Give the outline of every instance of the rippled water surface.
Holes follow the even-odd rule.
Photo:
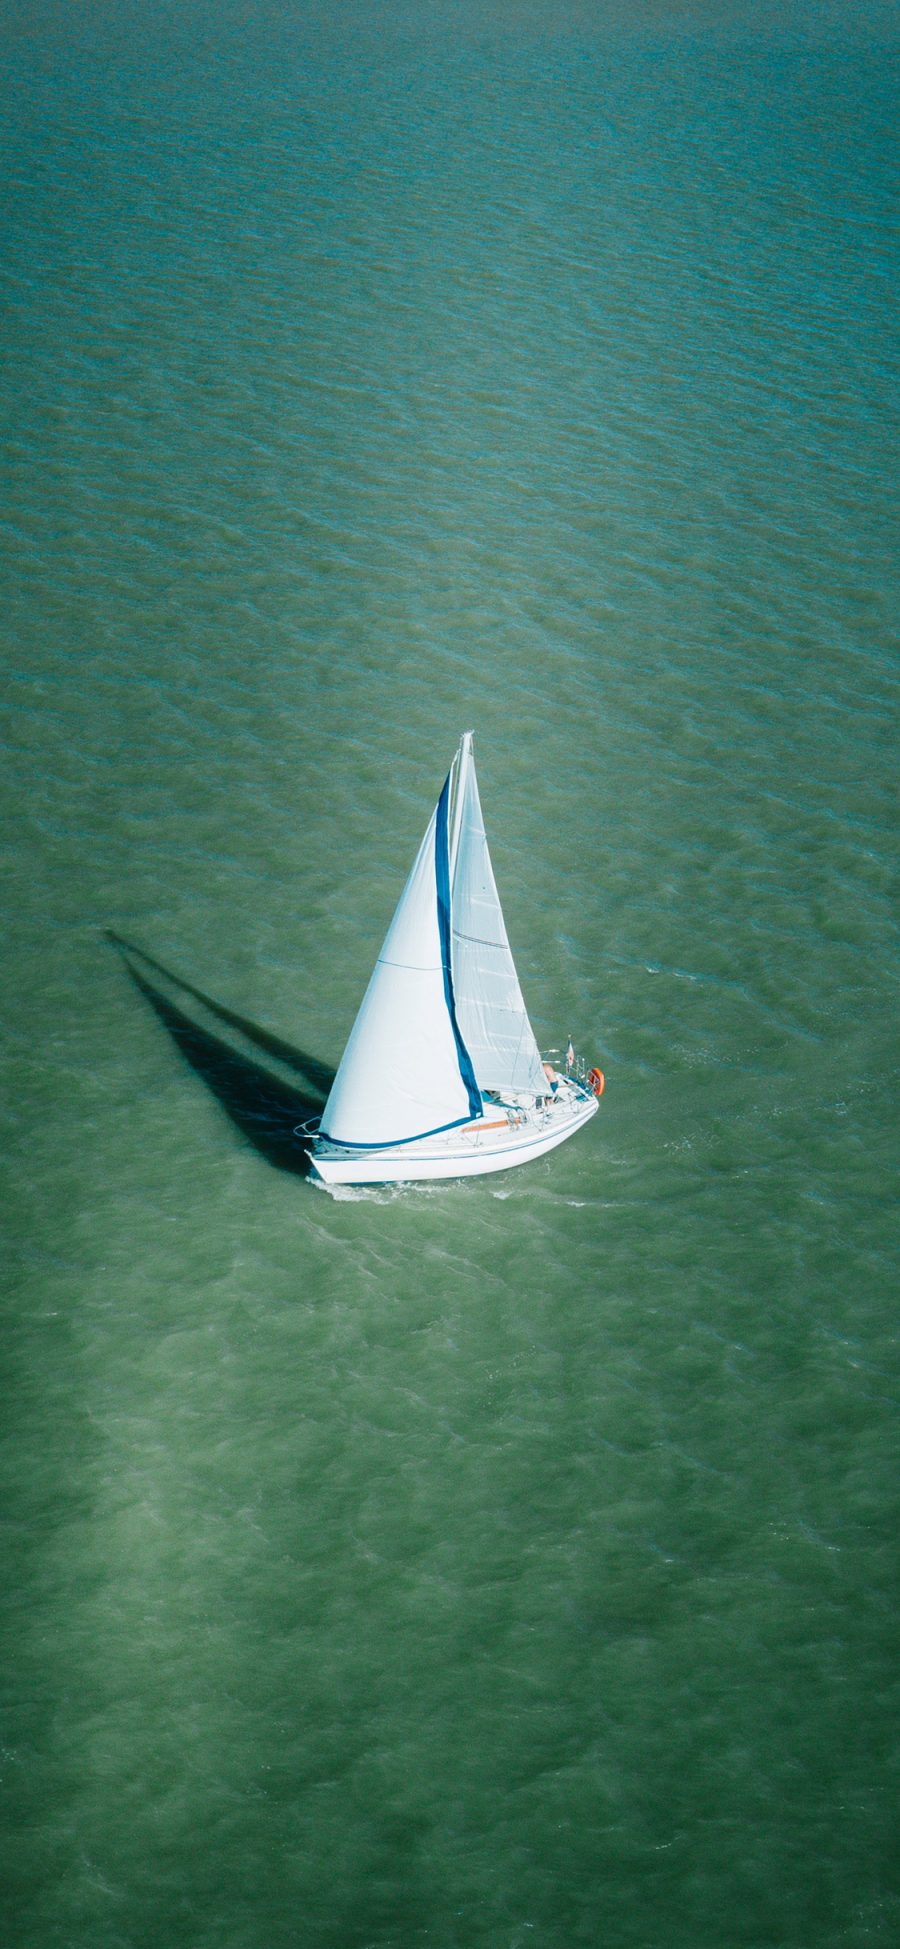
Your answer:
[[[891,913],[896,501],[895,21],[880,7],[378,6],[343,8],[3,10],[6,332],[2,565],[6,695],[6,1282],[2,1621],[6,1939],[18,1949],[736,1949],[870,1949],[900,1936],[891,1830],[896,1536],[896,1351],[891,1300],[895,949]],[[572,1036],[609,1079],[600,1115],[576,1140],[527,1170],[463,1184],[328,1196],[307,1183],[292,1132],[340,1054],[386,923],[461,730],[474,726],[485,816],[524,992],[545,1048]]]

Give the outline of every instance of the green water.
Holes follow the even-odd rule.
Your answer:
[[[894,1843],[896,1650],[893,788],[896,585],[896,22],[885,8],[517,5],[379,8],[366,0],[334,17],[311,8],[3,10],[6,489],[0,537],[6,684],[5,1239],[2,1600],[4,1941],[29,1949],[887,1949],[900,1935]],[[290,1130],[321,1066],[337,1062],[384,929],[461,730],[470,726],[506,921],[539,1040],[575,1043],[608,1074],[600,1115],[572,1144],[509,1177],[332,1197],[305,1181]],[[126,960],[107,927],[154,958]]]

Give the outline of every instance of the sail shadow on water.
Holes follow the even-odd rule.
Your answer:
[[[211,1015],[242,1034],[244,1038],[288,1067],[296,1070],[323,1099],[328,1095],[335,1078],[334,1069],[212,998],[202,990],[178,976],[147,952],[112,929],[107,929],[104,936],[122,952],[123,956],[138,960],[164,978],[172,987],[201,1004]]]
[[[111,932],[107,936],[122,954],[130,978],[168,1032],[182,1057],[215,1097],[239,1132],[268,1163],[302,1177],[309,1176],[309,1142],[297,1133],[297,1127],[320,1115],[332,1072],[326,1066],[223,1007]],[[131,955],[139,955],[175,986],[190,994],[210,1012],[305,1076],[308,1088],[298,1089],[199,1024],[134,965]]]

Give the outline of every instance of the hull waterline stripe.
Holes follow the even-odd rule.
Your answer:
[[[320,1127],[316,1138],[334,1147],[355,1152],[380,1151],[399,1148],[468,1124],[470,1120],[469,1115],[405,1138],[366,1143],[353,1140],[344,1140],[331,1136]]]
[[[321,1127],[315,1138],[336,1148],[357,1153],[393,1150],[405,1147],[454,1129],[460,1130],[473,1128],[468,1118],[460,1118],[452,1122],[407,1138],[390,1140],[369,1144],[332,1138]],[[581,1126],[599,1105],[591,1093],[583,1092],[578,1085],[581,1100],[576,1108],[559,1121],[567,1126],[564,1135]],[[508,1146],[509,1151],[528,1149],[542,1142],[547,1133],[546,1124],[536,1132],[517,1139]],[[468,1148],[448,1153],[453,1157],[464,1158],[474,1154]],[[502,1119],[494,1123],[477,1125],[478,1130],[502,1128]],[[508,1147],[490,1146],[491,1154],[501,1149],[505,1155]]]

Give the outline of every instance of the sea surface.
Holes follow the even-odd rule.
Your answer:
[[[895,777],[898,15],[879,5],[533,1],[39,5],[0,14],[4,275],[2,633],[5,662],[4,1280],[0,1616],[4,1942],[12,1949],[886,1949],[900,1940],[896,1802],[897,1550]],[[520,980],[543,1048],[574,1044],[608,1076],[600,1113],[576,1139],[532,1167],[475,1182],[329,1194],[309,1183],[293,1128],[326,1088],[459,734],[468,727]]]

